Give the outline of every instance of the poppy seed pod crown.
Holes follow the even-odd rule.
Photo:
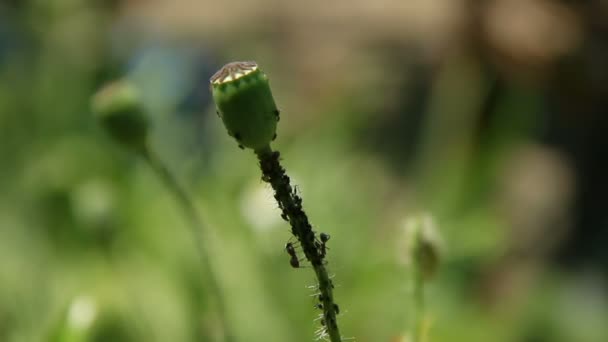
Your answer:
[[[212,95],[217,108],[217,113],[221,118],[229,134],[236,139],[241,146],[256,150],[261,150],[268,146],[275,136],[279,112],[275,104],[269,84],[267,76],[260,70],[255,62],[234,62],[227,64],[211,77],[210,84]]]

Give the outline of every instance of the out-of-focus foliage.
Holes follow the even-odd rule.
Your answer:
[[[151,124],[152,144],[194,196],[211,233],[213,261],[228,301],[229,323],[239,341],[310,341],[318,324],[309,286],[315,281],[310,269],[293,270],[283,249],[290,233],[260,176],[253,155],[237,149],[211,108],[207,79],[226,61],[255,59],[268,75],[281,113],[276,144],[304,199],[304,205],[316,229],[330,234],[328,264],[334,274],[342,332],[361,341],[404,341],[410,334],[410,273],[403,259],[405,221],[422,211],[432,214],[442,235],[441,266],[426,290],[430,326],[427,341],[599,342],[608,340],[607,248],[608,138],[608,7],[602,1],[514,0],[393,0],[333,2],[221,1],[139,1],[32,0],[0,2],[0,341],[214,341],[217,318],[209,308],[194,247],[176,204],[143,162],[110,141],[90,114],[89,97],[107,81],[126,76],[140,87]]]

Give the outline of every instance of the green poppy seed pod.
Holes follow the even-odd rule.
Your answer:
[[[124,145],[136,149],[140,149],[144,147],[146,140],[148,128],[148,122],[143,109],[138,90],[134,85],[124,80],[120,80],[111,83],[105,86],[93,96],[92,103],[92,111],[102,125],[115,140]]]
[[[217,108],[218,114],[221,118],[229,134],[237,140],[240,146],[246,147],[258,151],[267,148],[276,135],[276,129],[279,113],[271,92],[267,76],[260,70],[255,62],[232,62],[224,66],[215,74],[210,79],[212,95]]]

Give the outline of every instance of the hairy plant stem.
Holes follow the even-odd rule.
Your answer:
[[[274,196],[282,211],[283,217],[288,219],[292,233],[299,241],[306,258],[314,269],[318,282],[319,300],[323,310],[323,322],[325,326],[325,331],[331,342],[340,342],[341,338],[336,317],[339,309],[333,299],[333,284],[327,272],[324,246],[319,243],[306,214],[302,206],[302,200],[291,185],[290,180],[280,162],[280,154],[268,147],[256,151],[262,173],[262,180],[270,184],[275,192]]]
[[[180,207],[184,215],[188,221],[188,225],[198,253],[200,261],[203,267],[203,275],[208,289],[215,304],[220,323],[224,342],[234,342],[234,339],[230,332],[228,326],[225,303],[224,297],[210,261],[208,250],[202,235],[206,231],[201,217],[196,209],[193,201],[168,168],[156,154],[151,149],[147,144],[140,151],[141,155],[165,185]]]

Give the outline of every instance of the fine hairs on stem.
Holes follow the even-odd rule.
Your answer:
[[[208,289],[215,304],[219,319],[224,342],[233,342],[234,339],[228,328],[224,297],[212,267],[205,241],[202,236],[205,232],[205,227],[192,199],[163,162],[150,147],[147,139],[149,125],[136,87],[128,82],[122,80],[111,83],[103,88],[93,97],[92,104],[93,112],[101,124],[114,139],[125,148],[142,157],[167,188],[181,209],[187,221],[203,269],[202,274]]]
[[[325,248],[319,241],[309,222],[308,218],[302,207],[302,200],[290,184],[290,179],[286,174],[284,169],[280,164],[279,153],[269,148],[261,151],[256,151],[262,172],[262,179],[271,185],[275,193],[275,198],[278,203],[283,215],[287,218],[291,226],[291,232],[299,241],[306,258],[311,264],[315,272],[318,281],[319,299],[323,313],[322,321],[326,328],[326,332],[332,342],[342,340],[337,323],[338,305],[334,302],[333,293],[334,285],[327,272],[325,257]]]
[[[248,61],[228,63],[210,78],[210,85],[218,116],[222,119],[229,135],[235,138],[240,148],[248,148],[253,150],[257,156],[262,173],[262,180],[270,184],[274,191],[274,196],[282,212],[281,217],[290,223],[292,234],[296,237],[306,258],[314,270],[318,283],[318,308],[323,310],[318,338],[338,342],[342,341],[337,320],[339,309],[333,298],[333,284],[327,272],[326,245],[329,235],[322,233],[317,237],[303,208],[301,198],[291,184],[290,179],[281,165],[279,152],[271,149],[270,144],[276,137],[276,127],[280,117],[271,92],[267,76],[260,70],[255,62]],[[287,243],[286,250],[291,257],[290,264],[295,268],[299,268],[299,261],[292,243]]]

